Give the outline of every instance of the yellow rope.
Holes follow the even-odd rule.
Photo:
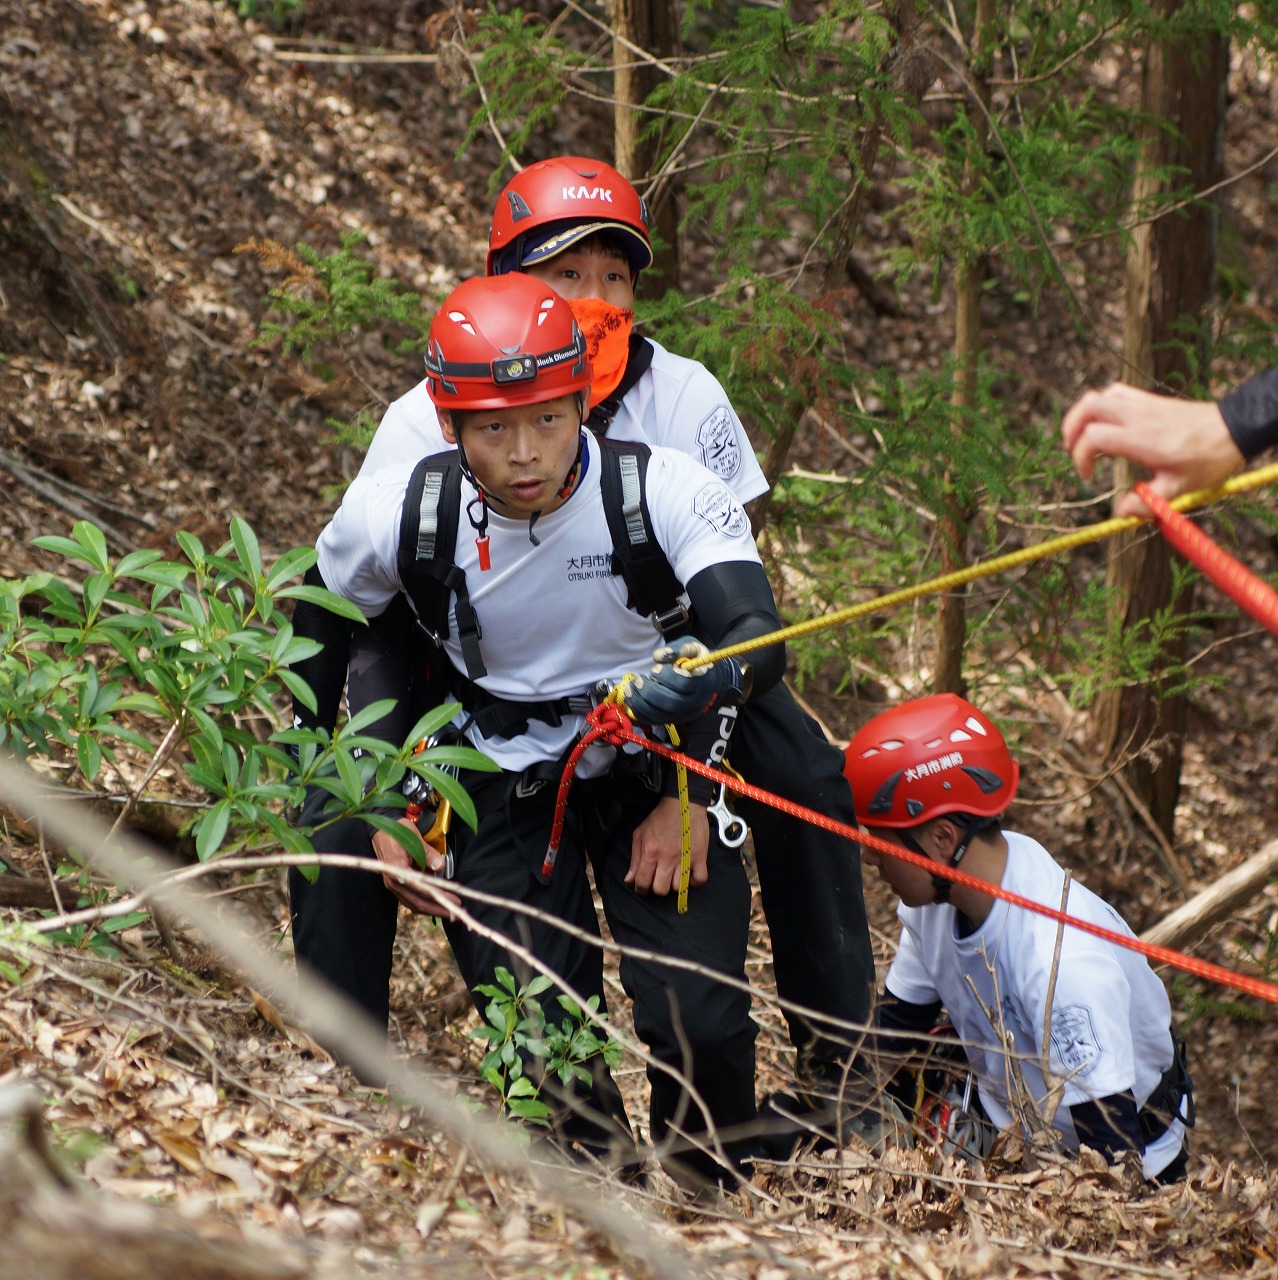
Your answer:
[[[990,576],[1127,531],[1147,522],[1139,516],[1112,518],[1039,544],[973,564],[966,567],[840,610],[693,658],[678,660],[681,667],[694,668],[846,623],[862,616],[908,602],[929,594],[949,591],[983,577]],[[1262,487],[1278,480],[1278,463],[1234,476],[1217,488],[1186,493],[1170,503],[1175,510],[1191,509],[1219,498]]]
[[[687,913],[691,863],[691,831],[690,804],[687,769],[682,763],[677,763],[676,768],[681,830],[680,859],[677,904],[677,914]],[[667,724],[666,728],[673,746],[677,749],[681,745],[677,727]]]

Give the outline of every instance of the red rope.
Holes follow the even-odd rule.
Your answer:
[[[1153,513],[1166,540],[1238,605],[1274,633],[1278,633],[1278,593],[1249,569],[1227,553],[1182,514],[1174,509],[1145,483],[1134,485],[1134,492],[1143,500]]]
[[[591,744],[601,740],[616,747],[631,741],[749,798],[957,883],[1075,928],[1185,972],[1278,1005],[1278,984],[1234,972],[1218,965],[1087,922],[946,865],[940,864],[707,766],[637,732],[620,707],[606,702],[587,715],[588,728],[569,758],[560,781],[549,848],[543,866],[543,877],[551,874],[562,836],[569,786],[580,758]],[[1278,592],[1230,555],[1143,482],[1133,488],[1155,516],[1164,538],[1225,594],[1274,633],[1278,635]]]
[[[587,715],[591,727],[583,742],[602,739],[613,745],[631,741],[714,781],[724,784],[730,791],[753,799],[882,853],[902,859],[952,881],[1068,925],[1182,971],[1278,1005],[1278,984],[1236,973],[1221,966],[1080,919],[949,866],[932,861],[854,827],[773,794],[680,753],[637,732],[629,720],[615,706],[604,705]]]
[[[593,743],[600,740],[612,745],[619,745],[628,739],[619,735],[630,728],[630,720],[617,704],[603,703],[591,711],[586,717],[588,728],[569,755],[558,788],[550,838],[541,873],[545,880],[552,874],[562,838],[569,792],[576,768],[585,752]],[[641,742],[647,739],[633,739]]]

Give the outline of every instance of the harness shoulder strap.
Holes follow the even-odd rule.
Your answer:
[[[469,677],[474,681],[487,673],[478,642],[482,632],[470,602],[464,573],[454,563],[457,533],[460,518],[462,470],[456,449],[424,457],[413,470],[405,496],[397,555],[401,581],[429,638],[439,647],[449,634],[449,600],[455,595],[458,634]]]
[[[606,436],[625,396],[634,386],[651,365],[654,355],[654,348],[648,340],[632,333],[630,337],[627,363],[619,383],[609,396],[592,408],[585,425],[600,438]]]
[[[612,571],[623,577],[628,588],[628,606],[651,618],[664,637],[687,633],[689,614],[680,599],[683,589],[653,531],[646,495],[646,474],[651,450],[644,443],[600,440],[601,486],[607,520],[613,543]]]

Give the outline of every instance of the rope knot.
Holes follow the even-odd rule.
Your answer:
[[[620,703],[608,701],[600,704],[587,713],[585,717],[592,740],[604,742],[612,746],[619,746],[634,740],[635,736],[631,720]]]

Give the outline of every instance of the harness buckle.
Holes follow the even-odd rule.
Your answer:
[[[515,781],[513,793],[516,798],[525,799],[534,796],[552,782],[557,782],[562,771],[563,760],[541,761],[529,766],[519,774]]]
[[[674,635],[684,634],[690,629],[691,617],[689,610],[683,603],[677,601],[674,606],[662,612],[655,611],[651,614],[651,619],[664,638],[669,638]]]

